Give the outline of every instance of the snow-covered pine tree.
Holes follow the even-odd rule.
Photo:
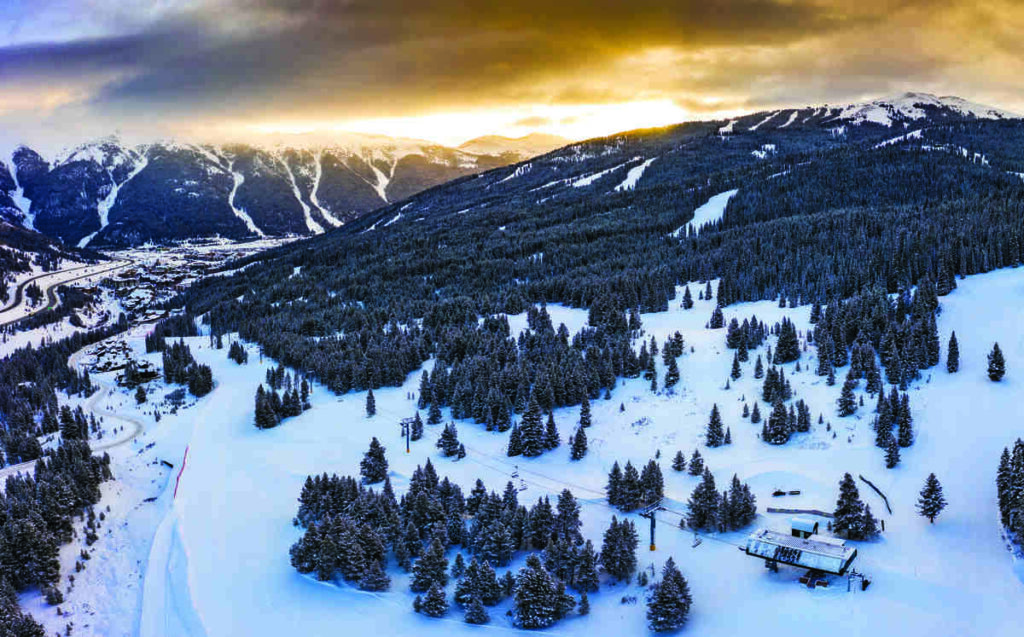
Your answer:
[[[859,492],[851,474],[846,473],[840,482],[840,492],[834,513],[833,532],[855,540],[864,538],[864,505],[859,496]]]
[[[458,455],[460,446],[457,429],[454,423],[447,423],[444,428],[441,435],[435,444],[437,448],[441,449],[444,456],[449,457]]]
[[[761,422],[761,415],[758,404],[755,400],[753,408],[750,415],[750,420],[752,424],[757,424]]]
[[[692,603],[692,599],[687,582],[675,565],[673,560],[670,556],[662,569],[662,581],[655,585],[647,605],[647,619],[648,627],[651,631],[660,632],[678,629],[686,623]]]
[[[632,511],[639,507],[641,503],[641,490],[639,473],[629,460],[627,461],[623,471],[621,486],[621,496],[619,504],[619,508],[624,511]]]
[[[447,586],[448,576],[448,562],[444,555],[445,549],[439,538],[435,537],[429,547],[415,563],[413,567],[413,575],[410,585],[410,590],[414,592],[425,592],[435,583],[441,587]]]
[[[367,391],[365,410],[368,417],[373,417],[376,413],[376,404],[375,399],[372,388]]]
[[[639,539],[635,527],[631,521],[625,519],[620,523],[614,515],[611,524],[605,533],[600,558],[604,570],[616,579],[621,581],[629,579],[637,564],[636,551],[639,544]]]
[[[490,617],[479,598],[474,596],[466,608],[464,619],[466,623],[473,625],[481,625],[489,623]]]
[[[851,373],[848,374],[842,388],[840,396],[837,401],[838,407],[838,413],[840,417],[844,417],[849,416],[856,412],[857,407],[857,403],[854,392],[858,382],[851,368]]]
[[[527,629],[536,629],[545,628],[552,625],[563,615],[564,600],[559,598],[559,586],[544,567],[537,555],[530,555],[526,561],[526,566],[519,571],[516,581],[512,614],[512,622],[517,627]]]
[[[640,478],[641,503],[645,505],[654,503],[660,500],[664,495],[664,480],[660,467],[656,461],[652,459],[645,465]]]
[[[545,448],[546,439],[544,427],[542,420],[542,412],[536,396],[536,391],[531,396],[526,410],[519,426],[522,455],[529,457],[535,457],[541,455]]]
[[[694,453],[690,461],[688,471],[689,475],[694,476],[702,475],[704,471],[704,462],[699,452],[699,449],[695,449]]]
[[[586,455],[588,443],[584,428],[581,425],[577,430],[572,438],[570,458],[573,460],[580,460]]]
[[[592,423],[591,408],[589,399],[584,393],[580,408],[580,418],[579,423],[582,428],[586,428],[590,427]]]
[[[1005,363],[1005,359],[998,343],[995,343],[992,350],[988,356],[988,366],[987,370],[989,379],[994,382],[998,382],[1004,377],[1006,369]]]
[[[673,387],[680,381],[680,373],[675,357],[669,357],[667,363],[667,368],[664,382],[664,386],[667,390]],[[665,351],[669,351],[667,347]]]
[[[887,439],[885,459],[886,467],[890,469],[894,468],[900,463],[900,447],[895,437],[890,433],[886,433]]]
[[[434,425],[442,423],[442,413],[438,402],[435,400],[429,404],[427,424]]]
[[[560,446],[561,442],[557,427],[554,418],[553,411],[549,411],[544,434],[544,447],[549,450],[554,449]]]
[[[609,475],[607,484],[605,489],[609,505],[618,507],[622,500],[622,471],[617,461],[615,461]]]
[[[360,465],[360,472],[364,483],[369,484],[373,484],[384,481],[387,476],[388,470],[388,464],[385,454],[385,449],[375,436],[371,440],[368,451],[365,453]]]
[[[433,583],[422,600],[419,611],[430,617],[437,618],[443,617],[449,609],[449,605],[447,599],[444,589],[438,583]]]
[[[677,450],[672,462],[671,466],[673,470],[677,472],[681,472],[685,470],[687,466],[686,458],[682,451]]]
[[[947,360],[946,367],[948,373],[956,373],[959,369],[959,347],[955,332],[955,331],[951,333],[947,348]]]
[[[364,574],[359,580],[358,585],[360,590],[374,592],[387,591],[391,583],[390,577],[385,572],[380,562],[376,560],[371,560],[368,565]]]
[[[706,467],[702,476],[702,481],[693,491],[688,503],[687,525],[695,529],[716,529],[719,522],[719,505],[720,499],[715,484],[714,477]]]
[[[921,491],[917,505],[917,509],[920,515],[929,519],[930,523],[934,523],[935,518],[940,514],[947,504],[943,494],[942,487],[934,473],[930,473]]]
[[[682,302],[682,309],[687,310],[692,309],[694,303],[691,292],[689,286],[685,286]]]
[[[709,420],[706,431],[706,445],[713,448],[720,446],[724,443],[724,432],[720,413],[718,409],[717,404],[713,404],[713,408]]]

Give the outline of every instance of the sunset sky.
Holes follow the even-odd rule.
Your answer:
[[[539,130],[578,139],[627,129],[781,106],[847,102],[911,90],[950,94],[1024,113],[1024,8],[1018,0],[534,0],[495,2],[480,0],[148,0],[4,0],[0,20],[0,136],[82,138],[119,131],[126,135],[204,138],[253,136],[265,132],[349,130],[424,138],[451,144],[485,133],[517,135]]]

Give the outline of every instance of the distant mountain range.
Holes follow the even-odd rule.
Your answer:
[[[457,189],[459,206],[486,205],[503,197],[526,195],[539,202],[597,184],[610,183],[619,190],[634,189],[641,178],[673,171],[677,152],[671,148],[672,135],[639,132],[572,144],[554,135],[532,134],[516,139],[498,136],[479,137],[454,148],[419,140],[360,134],[339,134],[328,140],[307,135],[278,136],[271,143],[214,145],[171,142],[129,145],[109,137],[48,158],[28,147],[17,147],[9,157],[0,157],[0,221],[40,232],[69,246],[114,247],[214,236],[233,238],[318,234],[460,177],[487,172],[486,178]],[[780,151],[778,138],[807,148],[875,136],[910,134],[926,126],[961,121],[1014,119],[1015,114],[955,97],[939,97],[925,93],[910,93],[856,104],[781,109],[747,115],[714,124],[707,134],[716,139],[743,138],[728,149],[756,162]],[[434,196],[401,208],[404,217],[428,200],[436,208]]]
[[[169,142],[128,145],[113,137],[84,144],[49,159],[25,145],[15,149],[9,157],[0,157],[0,220],[45,234],[70,246],[113,247],[213,236],[238,239],[257,236],[312,235],[343,224],[370,211],[451,179],[506,165],[565,144],[565,139],[534,134],[520,139],[486,137],[452,148],[424,141],[345,133],[320,144],[306,136],[289,136],[269,145],[226,144],[216,145]]]

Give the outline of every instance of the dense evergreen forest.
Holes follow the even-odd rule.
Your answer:
[[[326,235],[254,258],[258,263],[235,276],[201,282],[178,301],[193,315],[204,315],[216,334],[236,330],[271,356],[340,392],[398,384],[431,355],[442,361],[428,381],[429,403],[459,404],[461,412],[502,430],[507,411],[521,412],[531,388],[542,388],[544,410],[598,396],[619,377],[640,374],[632,342],[641,327],[638,313],[665,310],[681,283],[719,278],[718,304],[765,299],[832,305],[849,298],[841,311],[857,313],[838,329],[829,321],[831,351],[841,367],[855,342],[875,348],[901,348],[925,328],[936,304],[914,312],[910,294],[889,302],[884,295],[908,291],[924,281],[941,296],[956,286],[955,277],[1019,264],[1024,248],[1024,181],[995,167],[1021,161],[1007,137],[1024,141],[1024,126],[1017,122],[968,122],[930,126],[917,138],[879,148],[877,143],[893,134],[882,127],[860,126],[836,142],[836,134],[811,127],[726,137],[709,124],[698,123],[579,144],[537,160],[520,185],[503,192],[497,185],[506,169],[443,185]],[[612,146],[628,153],[658,154],[647,175],[634,190],[563,187],[545,201],[533,192],[577,162],[576,175],[605,169],[613,160],[598,150]],[[571,339],[538,310],[530,314],[530,333],[515,339],[500,316],[478,323],[478,317],[520,312],[545,301],[590,309],[590,327]],[[672,237],[713,194],[739,187],[722,220],[695,236]],[[772,142],[779,149],[766,160],[755,159],[750,151]],[[978,149],[985,161],[953,149],[957,144]],[[870,321],[869,329],[858,335],[860,320]]]

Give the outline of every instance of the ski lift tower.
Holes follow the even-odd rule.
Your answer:
[[[415,418],[404,418],[400,421],[401,431],[401,435],[405,437],[406,445],[406,452],[410,454],[410,444],[412,427],[415,420]]]
[[[650,522],[650,550],[655,552],[656,548],[655,536],[656,522],[656,511],[665,510],[663,506],[661,506],[661,499],[643,508],[639,514],[640,516],[649,520]]]

